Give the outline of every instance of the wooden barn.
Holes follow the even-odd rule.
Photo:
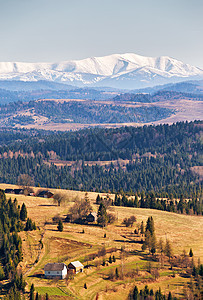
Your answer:
[[[69,270],[76,274],[80,272],[83,272],[84,266],[83,264],[78,261],[73,261],[75,262],[70,262],[68,266],[68,270]]]
[[[14,194],[14,189],[13,189],[7,188],[9,189],[5,189],[4,193],[5,191],[5,193]]]
[[[86,221],[89,222],[96,222],[97,220],[97,213],[95,212],[90,213],[86,218]]]
[[[52,192],[45,190],[42,191],[38,193],[40,194],[37,194],[37,197],[49,198],[53,198],[54,194]]]
[[[14,194],[23,195],[24,193],[24,189],[14,189]]]

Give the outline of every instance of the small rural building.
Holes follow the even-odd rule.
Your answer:
[[[45,190],[41,191],[37,196],[39,197],[48,198],[53,198],[54,194],[52,192]]]
[[[35,196],[35,195],[34,191],[31,191],[30,193],[29,191],[27,195],[30,196]]]
[[[83,264],[78,261],[73,261],[75,262],[70,262],[68,266],[68,270],[70,270],[74,273],[76,274],[80,272],[83,272],[84,266]]]
[[[97,213],[95,212],[93,212],[89,214],[86,218],[87,222],[96,222],[97,220]]]
[[[44,273],[46,278],[57,278],[64,279],[66,277],[67,273],[67,266],[63,263],[49,263],[44,266]]]
[[[5,189],[4,193],[5,191],[5,193],[14,194],[14,189],[8,189],[10,188],[6,189]]]
[[[24,189],[14,189],[14,194],[20,195],[24,194]]]

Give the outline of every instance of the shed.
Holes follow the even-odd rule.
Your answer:
[[[80,264],[80,261],[73,261],[75,262],[70,262],[68,266],[68,270],[70,270],[76,274],[80,272],[83,272],[84,266],[81,262]]]
[[[41,191],[37,196],[39,197],[48,198],[53,198],[54,194],[52,192],[45,190]]]
[[[97,213],[95,212],[93,212],[89,214],[86,218],[87,222],[96,222],[97,220]]]
[[[20,195],[24,194],[24,189],[14,189],[14,194],[16,194]]]
[[[5,189],[4,193],[5,191],[5,193],[14,194],[14,189],[8,189],[10,188],[6,189]]]
[[[59,278],[64,279],[66,277],[67,273],[67,266],[63,263],[49,263],[44,266],[44,273],[46,278]]]

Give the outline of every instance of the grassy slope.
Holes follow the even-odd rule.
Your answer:
[[[126,270],[139,267],[141,269],[147,262],[139,253],[141,245],[137,243],[133,243],[128,239],[136,239],[132,233],[134,229],[143,219],[144,223],[150,215],[154,217],[157,239],[166,237],[170,239],[173,244],[174,254],[181,254],[184,248],[188,254],[190,248],[192,247],[196,262],[199,257],[203,260],[203,247],[202,243],[203,237],[202,227],[203,223],[203,217],[191,216],[182,215],[149,209],[114,207],[112,209],[118,217],[118,222],[114,225],[107,226],[107,229],[102,229],[96,226],[84,226],[73,224],[64,224],[64,231],[61,233],[56,230],[56,225],[51,224],[52,217],[58,214],[63,217],[68,212],[68,208],[72,202],[60,207],[53,205],[53,200],[33,197],[26,197],[22,195],[10,195],[14,200],[15,196],[20,204],[25,203],[28,210],[28,216],[35,220],[40,229],[34,232],[20,233],[23,241],[24,260],[21,264],[23,272],[29,271],[29,266],[33,268],[26,274],[29,285],[32,281],[41,293],[47,290],[52,296],[54,292],[58,296],[64,294],[57,288],[61,285],[65,292],[74,294],[78,299],[94,299],[98,291],[101,299],[125,299],[129,291],[132,287],[135,279],[128,279],[117,281],[110,281],[105,280],[105,276],[109,273],[111,268],[115,273],[115,268],[121,265],[120,255],[119,252],[114,253],[117,258],[117,262],[104,268],[102,267],[89,269],[83,274],[78,274],[75,279],[67,287],[64,281],[57,282],[53,280],[46,280],[39,277],[43,272],[44,265],[48,262],[59,261],[68,262],[78,259],[83,260],[86,255],[90,253],[97,253],[98,249],[105,244],[106,248],[113,247],[119,248],[124,245],[127,250],[137,251],[138,255],[126,257],[124,264]],[[175,294],[179,295],[179,286],[188,280],[179,276],[174,278],[167,276],[170,272],[167,270],[161,270],[162,275],[159,280],[151,283],[149,285],[156,288],[160,285],[163,290],[167,291],[169,287]],[[121,222],[124,217],[133,215],[137,216],[137,224],[132,228],[126,228],[121,226]],[[34,267],[32,265],[36,259],[39,252],[38,243],[41,236],[45,232],[43,239],[44,244],[39,261]],[[68,194],[70,201],[78,194],[84,197],[84,193],[73,191],[62,191]],[[88,193],[95,211],[97,207],[94,203],[97,193]],[[143,288],[146,283],[139,283],[139,288]],[[84,283],[87,283],[88,289],[83,289]],[[105,231],[107,235],[107,239],[103,238]],[[5,188],[6,185],[1,184],[0,188]],[[44,226],[45,219],[48,224]],[[84,228],[85,234],[81,233]]]

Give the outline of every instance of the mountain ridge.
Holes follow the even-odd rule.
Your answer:
[[[63,61],[58,63],[42,63],[8,62],[0,62],[0,80],[10,80],[33,81],[45,80],[78,86],[107,86],[117,88],[135,88],[151,86],[155,85],[194,79],[199,79],[203,78],[203,70],[197,67],[189,65],[168,56],[152,57],[147,57],[131,53],[127,53],[123,54],[116,54],[100,57],[94,57],[78,60]]]

